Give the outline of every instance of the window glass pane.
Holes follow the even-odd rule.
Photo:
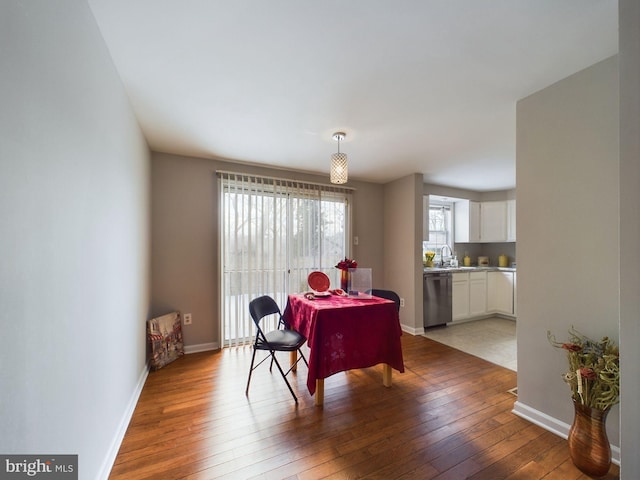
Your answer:
[[[452,215],[452,209],[450,204],[442,205],[437,205],[431,204],[429,207],[429,241],[423,241],[423,254],[429,251],[435,252],[434,262],[442,262],[441,256],[442,248],[445,244],[452,248],[453,244]],[[448,250],[446,250],[446,257],[449,256]]]
[[[329,275],[334,286],[338,281],[338,271],[333,266],[348,253],[347,232],[349,194],[347,190],[278,179],[257,177],[239,174],[221,174],[220,186],[221,200],[220,226],[221,252],[221,288],[223,327],[223,345],[237,345],[250,342],[255,333],[253,324],[247,310],[249,301],[261,295],[271,295],[284,310],[288,294],[308,290],[307,277],[313,270],[321,270]]]

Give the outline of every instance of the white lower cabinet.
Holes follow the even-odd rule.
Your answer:
[[[498,313],[508,315],[514,315],[514,272],[492,271],[487,273],[487,310],[492,313]]]
[[[485,272],[452,273],[452,319],[454,322],[484,315],[487,313],[487,288],[486,271]]]
[[[513,272],[513,315],[517,317],[517,277],[516,273],[518,272]]]
[[[452,273],[452,321],[465,319],[469,317],[469,273]]]
[[[487,272],[470,272],[469,287],[469,316],[474,317],[483,315],[487,313]]]
[[[501,314],[511,316],[516,316],[515,290],[516,284],[516,272],[494,271],[481,271],[477,272],[452,273],[452,322],[484,317],[491,314]]]

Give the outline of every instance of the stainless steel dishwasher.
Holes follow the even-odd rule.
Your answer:
[[[424,273],[423,280],[423,306],[424,328],[442,325],[452,321],[452,279],[451,272],[430,272]]]

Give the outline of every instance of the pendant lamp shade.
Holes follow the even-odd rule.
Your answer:
[[[348,182],[348,170],[347,155],[344,153],[340,153],[340,141],[344,139],[346,135],[342,132],[333,133],[333,139],[338,142],[338,152],[331,155],[330,178],[330,182],[334,184],[343,184]]]

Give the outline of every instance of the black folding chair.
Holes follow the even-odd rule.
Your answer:
[[[253,348],[253,353],[245,395],[248,395],[250,382],[253,370],[269,358],[271,358],[270,372],[271,372],[274,361],[297,404],[297,398],[293,390],[286,377],[297,365],[301,358],[308,367],[308,363],[301,350],[302,345],[306,342],[306,338],[297,332],[292,330],[286,329],[286,325],[279,308],[275,301],[269,296],[265,295],[252,300],[249,305],[250,314],[256,327],[256,336]],[[285,374],[276,356],[276,352],[292,352],[297,351],[299,355],[296,361]],[[277,329],[266,333],[263,330],[260,325],[263,318],[275,314],[279,315]],[[254,363],[257,350],[269,351],[270,355],[261,360],[255,367]]]
[[[366,292],[378,297],[379,297],[391,300],[395,302],[397,311],[399,312],[400,306],[400,297],[394,291],[381,289],[372,289]]]

